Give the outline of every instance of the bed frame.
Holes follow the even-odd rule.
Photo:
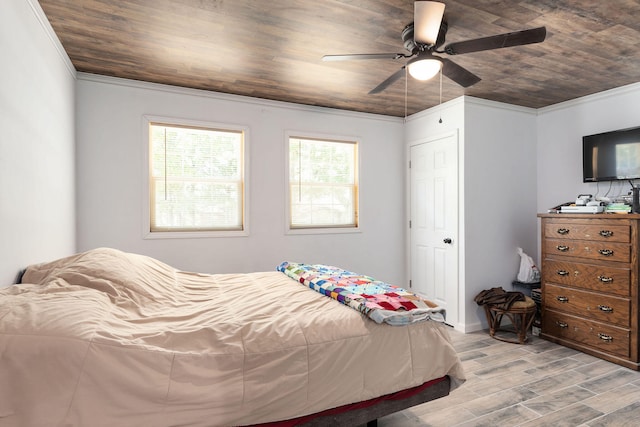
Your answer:
[[[377,419],[411,407],[449,395],[451,379],[446,376],[414,388],[367,401],[345,406],[290,420],[257,425],[253,427],[289,427],[293,426],[312,427],[323,427],[329,425],[333,427],[352,427],[356,426],[377,427]]]

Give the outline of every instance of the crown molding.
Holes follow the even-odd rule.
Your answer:
[[[77,71],[52,27],[49,21],[37,0],[27,0],[28,3],[40,25],[51,42],[66,67],[74,79],[77,78]]]
[[[174,86],[149,82],[81,72],[77,72],[77,79],[80,81],[85,81],[149,90],[157,91],[174,94],[202,97],[230,102],[234,102],[257,105],[263,107],[275,108],[309,112],[358,118],[363,119],[373,119],[379,121],[387,121],[397,123],[402,123],[403,119],[398,117],[331,108],[286,102],[218,92]]]
[[[538,113],[539,115],[551,112],[565,109],[610,98],[633,93],[640,93],[640,83],[635,83],[623,86],[585,96],[571,100],[566,101],[538,109]]]

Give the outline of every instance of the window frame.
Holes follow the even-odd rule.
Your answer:
[[[250,201],[248,196],[250,192],[249,185],[249,156],[249,128],[246,126],[162,116],[144,115],[142,120],[143,162],[143,190],[142,225],[143,239],[175,239],[233,237],[249,236],[249,223]],[[223,131],[239,132],[243,133],[242,162],[242,230],[183,230],[151,231],[151,159],[150,128],[151,124],[190,128],[209,129]]]
[[[285,197],[286,201],[285,208],[285,234],[292,235],[317,234],[339,234],[360,233],[362,226],[360,197],[361,191],[360,177],[361,171],[360,159],[361,153],[361,142],[360,137],[329,134],[325,134],[305,132],[289,130],[285,132]],[[355,160],[355,210],[356,225],[317,226],[311,225],[304,227],[291,227],[291,198],[290,165],[290,147],[291,139],[315,140],[325,142],[335,142],[340,143],[355,144],[356,149]]]

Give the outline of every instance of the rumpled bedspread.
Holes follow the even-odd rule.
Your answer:
[[[364,314],[377,323],[385,323],[398,326],[426,320],[445,321],[445,310],[434,303],[424,299],[419,296],[400,287],[377,280],[371,277],[352,272],[336,267],[318,264],[308,264],[289,262],[285,261],[276,268],[293,279],[320,293],[354,309]]]
[[[276,270],[238,274],[204,274],[181,271],[152,258],[107,248],[99,248],[54,261],[28,266],[21,284],[0,289],[0,426],[40,427],[44,426],[137,427],[187,426],[192,427],[241,426],[290,419],[408,389],[448,374],[452,389],[464,382],[463,368],[444,325],[439,322],[420,322],[401,327],[373,323],[357,312],[303,286]]]

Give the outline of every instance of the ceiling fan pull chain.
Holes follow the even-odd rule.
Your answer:
[[[440,90],[439,104],[440,114],[439,123],[442,123],[442,112],[441,108],[442,100],[442,67],[440,70],[440,85],[439,92]]]
[[[405,112],[404,116],[405,118],[405,122],[406,124],[407,116],[407,106],[408,86],[408,82],[407,67],[405,67],[405,97],[404,102]]]

